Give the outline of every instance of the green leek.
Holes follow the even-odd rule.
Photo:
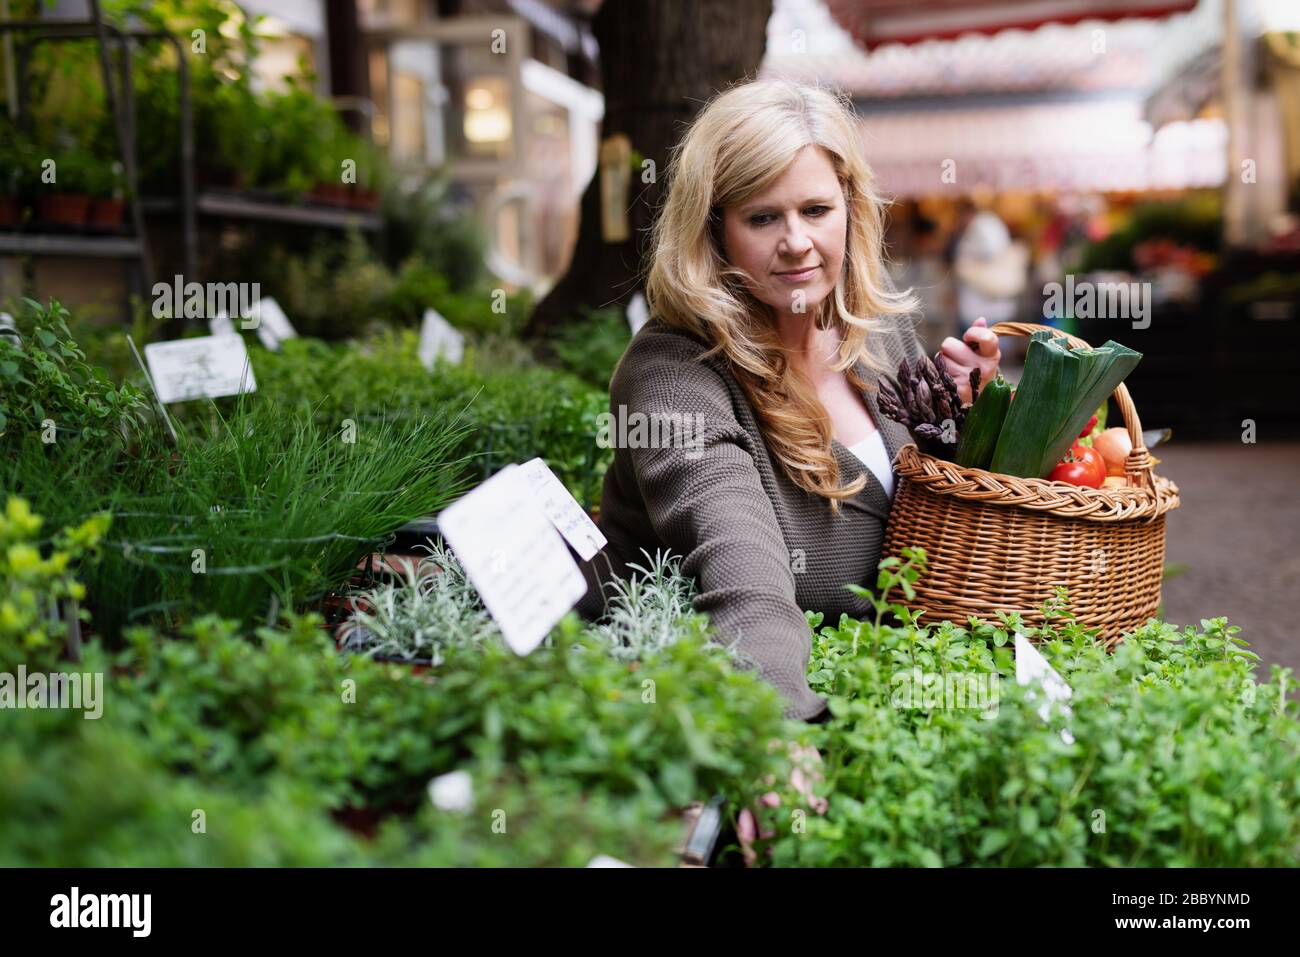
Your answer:
[[[1098,407],[1136,366],[1142,355],[1112,340],[1097,348],[1069,348],[1066,340],[1048,331],[1038,331],[1031,336],[1023,375],[997,441],[989,471],[1020,477],[1047,477]]]

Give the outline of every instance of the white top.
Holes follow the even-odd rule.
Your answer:
[[[892,465],[880,431],[876,429],[866,438],[848,449],[858,457],[877,478],[885,491],[886,497],[892,499],[894,494],[895,482]]]

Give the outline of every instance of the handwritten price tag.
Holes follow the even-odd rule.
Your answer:
[[[214,398],[256,391],[256,384],[243,339],[235,334],[211,336],[152,343],[145,346],[144,351],[152,380],[160,402],[166,404],[198,398]]]
[[[536,499],[524,471],[511,464],[439,514],[438,528],[456,555],[511,648],[519,655],[527,655],[541,642],[565,613],[587,592],[586,580]]]
[[[589,561],[608,541],[586,512],[540,456],[519,466],[527,478],[533,493],[548,519],[585,562]]]
[[[1062,714],[1068,718],[1072,713],[1066,702],[1072,697],[1072,689],[1023,635],[1016,633],[1014,641],[1017,685],[1026,685],[1039,682],[1044,699],[1036,711],[1043,721],[1050,720],[1053,704],[1058,702]],[[1069,745],[1075,740],[1067,727],[1061,731],[1062,740]],[[1037,697],[1038,691],[1028,692],[1026,697]]]

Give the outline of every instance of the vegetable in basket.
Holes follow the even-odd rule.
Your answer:
[[[1116,389],[1141,359],[1141,354],[1112,340],[1097,348],[1070,348],[1065,340],[1046,330],[1035,332],[1030,338],[1024,371],[1017,389],[1018,399],[1009,409],[989,467],[991,471],[1019,477],[1045,478],[1056,466],[1100,404]]]
[[[1050,481],[1059,481],[1084,487],[1101,488],[1107,476],[1105,461],[1095,449],[1083,446],[1076,442],[1054,468],[1048,477]]]
[[[1127,429],[1120,427],[1114,427],[1106,430],[1094,439],[1093,446],[1102,456],[1106,463],[1108,475],[1121,476],[1125,474],[1125,460],[1132,448],[1132,442]]]
[[[992,456],[1011,402],[1012,390],[1006,380],[999,373],[993,381],[987,384],[968,412],[961,433],[955,461],[963,467],[987,468]]]
[[[896,384],[882,375],[879,386],[879,405],[882,412],[909,429],[921,450],[941,458],[952,459],[956,451],[959,435],[969,407],[962,404],[956,384],[936,355],[935,360],[925,356],[918,357],[914,369],[905,359],[899,366]],[[973,395],[979,393],[979,372],[977,368],[971,371],[970,379]]]

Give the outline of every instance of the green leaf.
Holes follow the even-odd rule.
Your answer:
[[[985,832],[977,849],[977,857],[986,858],[998,853],[1008,845],[1010,838],[1006,831],[999,829],[994,829]]]
[[[1023,835],[1030,836],[1039,828],[1039,816],[1035,808],[1029,805],[1025,805],[1020,810],[1018,824]]]
[[[1254,842],[1261,832],[1262,824],[1260,816],[1253,812],[1243,812],[1236,817],[1235,826],[1237,835],[1243,844],[1250,844]]]
[[[666,797],[674,806],[683,807],[696,798],[695,789],[695,775],[690,765],[685,762],[673,761],[665,764],[660,771],[660,784]]]

